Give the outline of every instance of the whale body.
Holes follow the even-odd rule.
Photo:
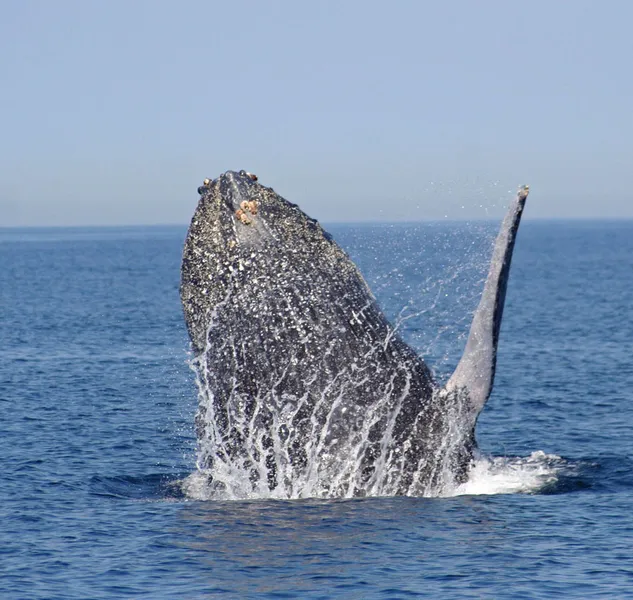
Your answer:
[[[187,234],[183,253],[180,293],[200,390],[196,426],[199,445],[198,466],[214,487],[244,497],[267,493],[283,497],[346,497],[368,495],[434,495],[467,479],[476,445],[474,432],[477,418],[492,390],[500,328],[514,242],[529,189],[522,187],[507,212],[496,241],[488,275],[461,361],[445,386],[438,385],[421,357],[404,342],[383,314],[357,267],[320,224],[245,171],[229,171],[199,187],[200,199]]]

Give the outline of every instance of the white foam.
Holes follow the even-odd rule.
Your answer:
[[[542,451],[536,451],[527,457],[478,457],[467,481],[450,490],[446,490],[445,496],[507,494],[537,492],[545,486],[555,483],[564,465],[564,461],[556,455],[547,454]]]
[[[189,498],[193,500],[201,500],[205,501],[210,500],[218,500],[220,499],[209,484],[209,478],[200,470],[194,472],[181,481],[179,482],[182,492]]]

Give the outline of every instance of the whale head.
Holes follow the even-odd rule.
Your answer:
[[[262,280],[277,272],[282,279],[289,263],[334,264],[342,277],[361,277],[355,266],[316,220],[308,216],[296,205],[284,199],[271,188],[261,184],[256,176],[246,171],[226,171],[214,180],[206,179],[198,189],[200,199],[188,233],[187,243],[184,248],[181,275],[181,296],[187,325],[194,351],[198,354],[204,350],[211,312],[223,302],[240,278],[257,277]]]

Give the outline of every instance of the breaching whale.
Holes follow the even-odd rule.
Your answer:
[[[475,313],[462,359],[445,386],[438,385],[421,357],[405,343],[385,317],[357,267],[320,224],[245,171],[229,171],[199,187],[200,199],[186,237],[182,261],[180,293],[200,390],[196,426],[199,445],[198,466],[214,488],[242,498],[261,494],[282,497],[346,497],[368,495],[439,495],[448,487],[466,480],[476,446],[474,431],[477,418],[492,390],[500,328],[514,242],[528,193],[527,186],[520,188],[500,228],[481,300]]]

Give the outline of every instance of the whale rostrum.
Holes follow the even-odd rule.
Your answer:
[[[199,187],[200,198],[184,245],[180,290],[186,324],[191,341],[199,389],[196,429],[199,445],[198,466],[215,489],[230,496],[341,497],[368,495],[438,495],[448,486],[466,481],[476,445],[474,433],[477,418],[492,390],[500,328],[513,248],[528,191],[527,185],[519,190],[501,226],[481,300],[474,316],[464,354],[445,387],[439,386],[421,357],[405,343],[385,317],[357,267],[320,224],[245,171],[229,171]]]

